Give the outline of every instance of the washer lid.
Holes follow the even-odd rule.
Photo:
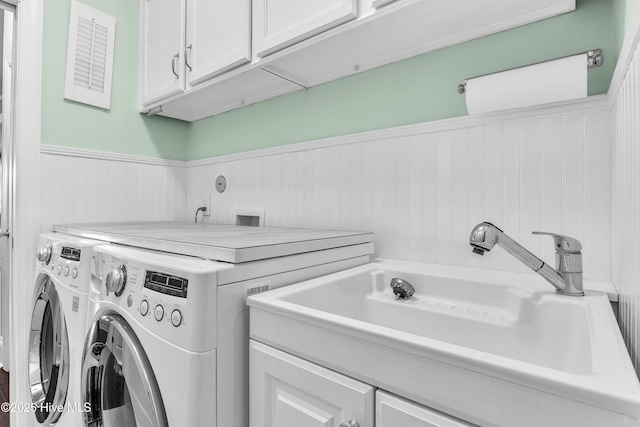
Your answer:
[[[239,263],[291,255],[373,242],[373,233],[368,232],[241,226],[167,222],[153,223],[109,223],[53,225],[54,231],[131,246],[199,257],[233,263]]]

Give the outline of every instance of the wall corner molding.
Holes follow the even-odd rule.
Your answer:
[[[640,41],[640,4],[636,4],[628,27],[626,31],[624,40],[607,94],[609,103],[609,107],[613,105],[618,94],[622,86],[628,70],[634,56],[637,46]]]

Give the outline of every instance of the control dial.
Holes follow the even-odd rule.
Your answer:
[[[126,284],[127,278],[127,271],[125,265],[120,265],[119,267],[111,270],[108,274],[105,281],[105,292],[108,297],[110,292],[114,292],[116,296],[120,296],[123,292]]]
[[[47,246],[42,247],[38,250],[37,257],[38,260],[43,263],[48,264],[51,258],[52,252],[52,245],[50,244],[45,245]]]
[[[177,309],[174,309],[171,314],[171,322],[173,326],[178,327],[182,324],[183,319],[181,311]]]
[[[164,317],[164,309],[162,305],[158,304],[159,305],[156,305],[154,312],[155,319],[158,321],[162,321]]]
[[[146,316],[148,314],[149,310],[149,304],[147,300],[142,300],[142,301],[140,304],[140,312],[142,316]]]

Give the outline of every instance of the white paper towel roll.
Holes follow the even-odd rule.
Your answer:
[[[587,58],[585,53],[569,57],[470,79],[466,82],[466,98],[468,114],[477,114],[580,98],[587,96]]]

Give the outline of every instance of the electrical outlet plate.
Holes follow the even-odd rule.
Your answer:
[[[210,216],[211,214],[211,195],[209,194],[202,194],[201,197],[200,207],[202,206],[206,207],[206,211],[204,213],[203,211],[203,216]]]

